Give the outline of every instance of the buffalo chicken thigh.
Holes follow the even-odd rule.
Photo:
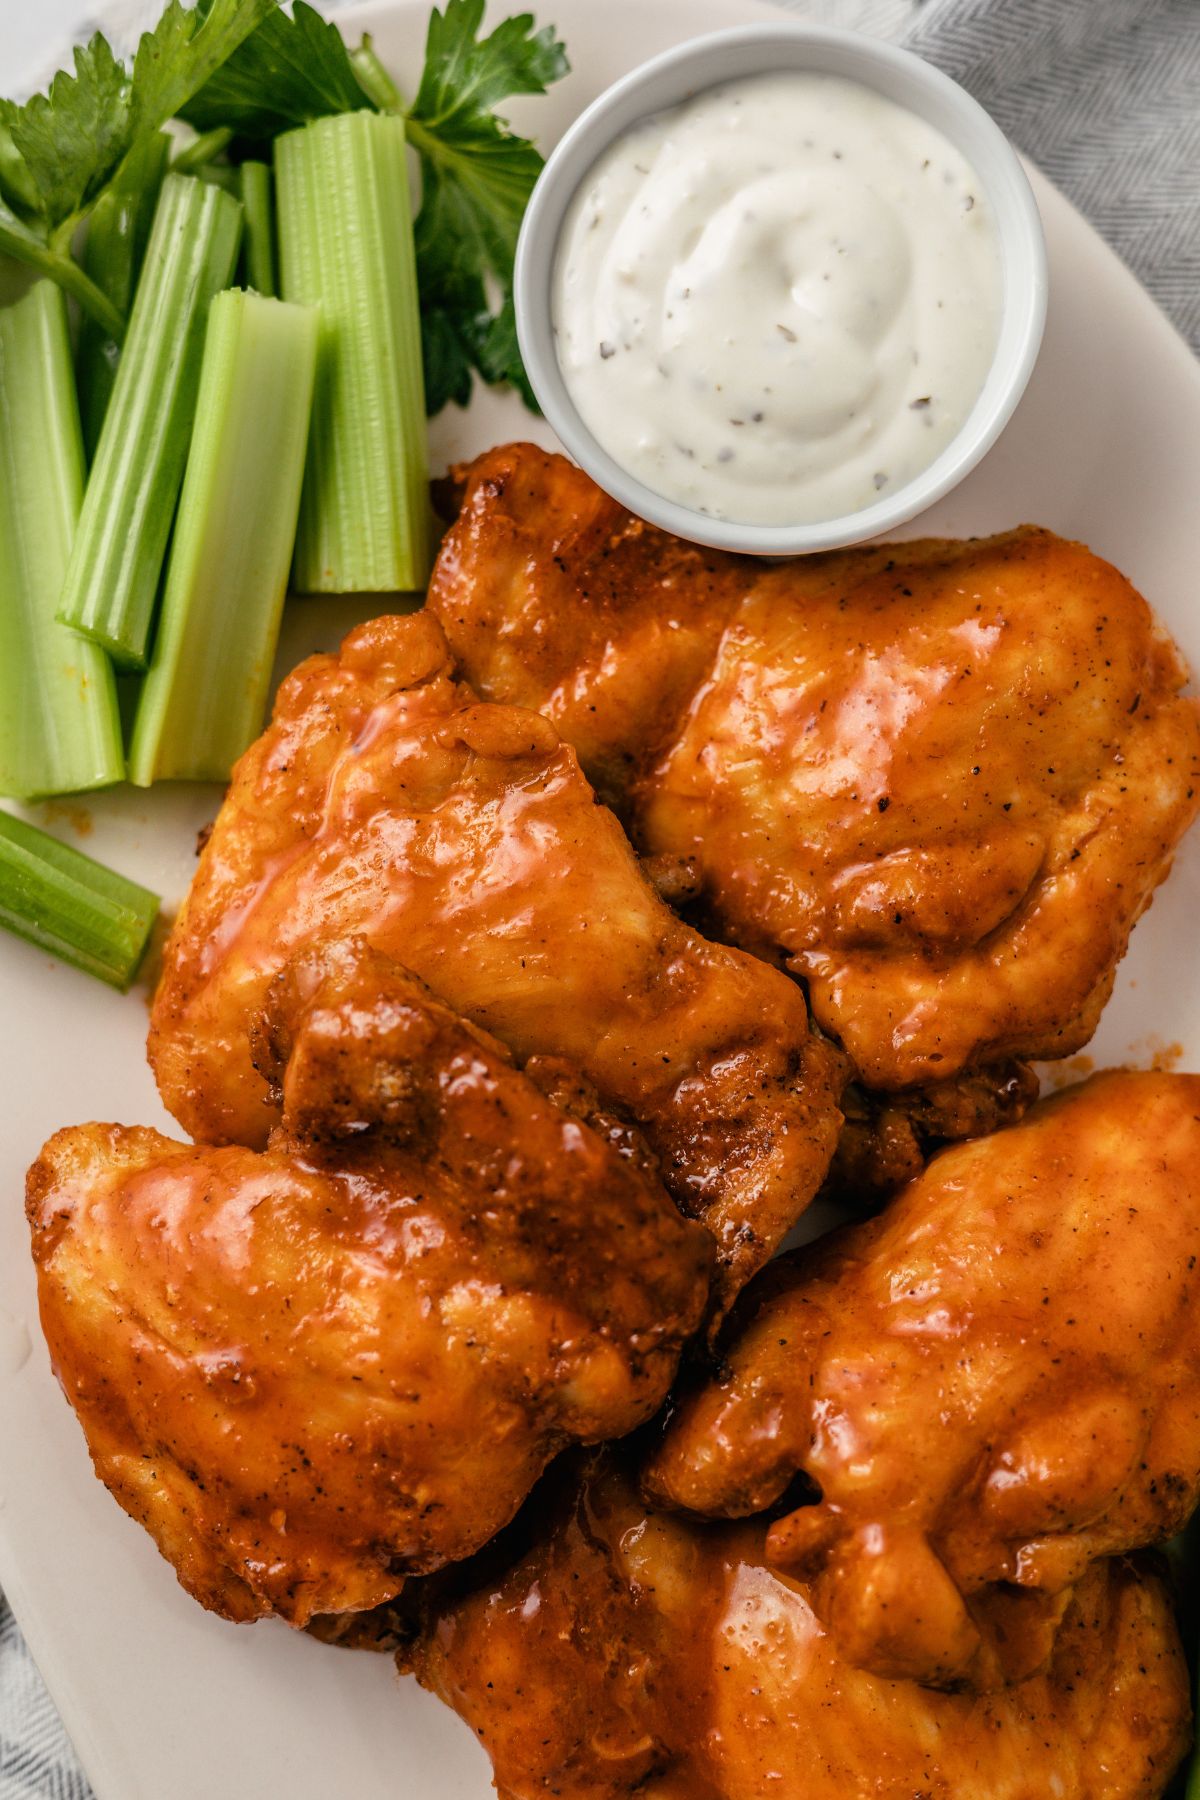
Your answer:
[[[704,1305],[712,1245],[700,1227],[682,1218],[642,1159],[547,1100],[500,1047],[359,941],[317,946],[277,981],[257,1035],[282,1089],[282,1122],[266,1149],[189,1147],[149,1130],[94,1124],[58,1132],[29,1172],[28,1199],[44,1329],[60,1379],[83,1424],[98,1473],[203,1604],[236,1620],[274,1612],[299,1625],[315,1614],[368,1608],[395,1594],[407,1576],[470,1554],[510,1519],[547,1462],[564,1444],[623,1435],[657,1410]]]
[[[869,1088],[909,1089],[1004,1059],[1067,1055],[1090,1038],[1129,936],[1200,804],[1200,719],[1181,660],[1128,580],[1081,546],[1028,526],[988,540],[910,542],[805,558],[774,566],[677,541],[629,515],[565,460],[519,444],[491,451],[464,473],[461,511],[444,544],[429,595],[465,675],[485,698],[539,709],[578,750],[583,767],[672,891],[691,893],[723,935],[804,977],[816,1021],[846,1049]]]
[[[752,1515],[791,1497],[765,1536],[768,1562],[802,1582],[845,1659],[883,1675],[988,1688],[1039,1666],[1073,1588],[1096,1559],[1166,1540],[1185,1525],[1200,1492],[1200,1077],[1113,1072],[1037,1105],[1020,1126],[940,1153],[880,1217],[773,1265],[746,1294],[724,1345],[725,1369],[683,1397],[645,1474],[654,1500],[709,1516]]]
[[[766,1566],[761,1522],[706,1527],[647,1509],[611,1452],[592,1454],[541,1525],[532,1547],[508,1568],[459,1571],[424,1597],[419,1635],[400,1661],[461,1714],[492,1758],[500,1800],[623,1800],[1048,1800],[1154,1800],[1188,1743],[1188,1677],[1166,1594],[1158,1576],[1118,1560],[1095,1566],[1072,1595],[1045,1667],[1019,1684],[987,1695],[951,1694],[864,1673],[845,1661],[800,1587]]]
[[[581,1080],[645,1134],[676,1204],[706,1224],[718,1243],[717,1311],[774,1249],[822,1184],[840,1129],[841,1058],[811,1034],[803,993],[784,976],[747,954],[710,944],[676,918],[645,879],[616,819],[600,804],[553,725],[531,712],[482,703],[456,679],[440,626],[425,615],[380,618],[351,633],[338,656],[312,657],[282,685],[271,726],[240,761],[169,944],[151,1023],[150,1056],[166,1106],[197,1139],[261,1145],[278,1116],[278,1098],[254,1062],[249,1028],[288,957],[327,933],[363,933],[523,1059],[552,1064],[542,1079]]]

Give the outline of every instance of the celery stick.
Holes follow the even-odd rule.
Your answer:
[[[89,219],[82,261],[86,272],[125,317],[129,314],[156,207],[170,147],[168,135],[159,131],[134,147],[110,189],[100,198]],[[85,450],[89,462],[94,455],[115,379],[120,353],[120,342],[90,315],[83,315],[75,364]]]
[[[35,230],[13,212],[0,192],[0,255],[19,261],[24,265],[51,278],[78,302],[83,311],[97,319],[116,341],[122,341],[125,330],[125,320],[105,294],[90,278],[64,247],[48,245]]]
[[[242,256],[246,284],[267,298],[276,295],[278,290],[274,236],[274,210],[272,194],[272,171],[268,164],[248,160],[241,165],[240,176],[245,222]]]
[[[173,173],[197,173],[222,154],[233,140],[234,132],[229,128],[221,127],[198,136],[179,151],[172,164]]]
[[[58,286],[7,263],[0,271],[0,794],[21,798],[88,789],[121,780],[124,764],[113,673],[102,651],[56,621],[55,613],[83,493],[83,458],[64,297]]]
[[[402,111],[403,101],[400,92],[375,51],[372,38],[366,33],[357,49],[350,49],[350,59],[359,83],[374,105],[381,111]]]
[[[219,188],[193,178],[171,174],[164,181],[110,403],[100,437],[61,600],[59,618],[106,648],[119,667],[144,667],[163,561],[187,454],[210,300],[232,277],[241,229],[241,204]]]
[[[197,179],[221,188],[224,192],[240,202],[241,194],[241,184],[237,168],[231,165],[217,162],[210,162],[197,168],[194,172]]]
[[[0,925],[76,967],[122,990],[129,985],[142,959],[160,903],[153,893],[25,822],[0,811]]]
[[[275,149],[282,294],[289,300],[321,306],[321,342],[294,576],[300,592],[410,591],[423,586],[429,571],[432,543],[420,330],[403,120],[359,110],[317,121],[278,138]]]
[[[151,665],[142,687],[130,749],[130,780],[145,787],[157,779],[223,780],[261,727],[296,531],[317,355],[318,319],[316,311],[237,290],[218,294],[211,307],[193,439],[174,533],[161,617]]]

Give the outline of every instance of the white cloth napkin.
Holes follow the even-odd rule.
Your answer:
[[[1012,139],[1061,187],[1126,260],[1198,353],[1200,349],[1200,0],[776,0],[798,14],[896,39],[921,53],[963,83],[989,110]],[[0,1595],[0,1800],[90,1800],[90,1789],[8,1609]],[[101,25],[114,41],[129,40],[162,10],[162,0],[79,0],[77,37]],[[48,63],[69,47],[46,45]],[[346,0],[324,0],[324,11],[333,11]],[[88,1478],[80,1445],[80,1478]],[[552,19],[552,3],[539,8]]]

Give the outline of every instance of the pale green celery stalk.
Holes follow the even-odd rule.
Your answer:
[[[304,468],[317,354],[317,311],[242,291],[227,291],[212,302],[192,444],[172,544],[162,610],[150,669],[142,686],[129,756],[130,780],[143,787],[159,779],[227,780],[233,764],[261,729],[294,542]]]
[[[236,260],[243,216],[240,202],[218,188],[191,177],[169,174],[163,184],[113,390],[96,453],[61,600],[59,618],[106,648],[120,668],[145,668],[156,595],[189,445],[209,306],[215,293],[229,284]]]
[[[55,613],[82,500],[84,467],[64,294],[57,286],[11,264],[0,264],[0,793],[21,799],[94,788],[121,780],[124,764],[113,672],[104,652],[56,621]]]
[[[350,57],[360,86],[380,111],[402,111],[403,102],[400,92],[375,51],[371,37],[367,34],[356,49],[350,50]]]
[[[96,318],[117,341],[121,340],[125,330],[125,320],[107,297],[86,274],[64,246],[49,244],[36,230],[15,214],[0,193],[0,255],[14,259],[54,280],[79,303],[84,312]]]
[[[129,313],[154,216],[170,149],[170,139],[160,131],[140,142],[130,154],[110,189],[100,198],[89,218],[82,260],[85,271],[125,318]],[[83,314],[75,365],[85,449],[89,462],[94,455],[113,388],[120,355],[120,342],[90,315]]]
[[[265,297],[275,296],[278,290],[275,246],[274,207],[272,191],[272,171],[269,165],[248,159],[240,168],[240,189],[245,218],[242,261],[246,284]]]
[[[179,151],[172,164],[172,171],[178,173],[197,173],[222,154],[233,140],[234,133],[230,128],[221,127],[198,136]]]
[[[0,811],[0,926],[80,969],[122,990],[130,984],[142,959],[160,903],[153,893],[18,818]]]
[[[362,110],[320,120],[276,140],[275,158],[282,294],[287,300],[320,306],[323,321],[294,577],[300,592],[411,591],[425,586],[433,543],[418,303],[404,127],[401,118]]]
[[[238,171],[235,167],[220,163],[208,163],[196,169],[195,174],[197,179],[218,187],[240,202],[241,186]]]

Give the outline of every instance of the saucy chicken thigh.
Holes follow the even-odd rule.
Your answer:
[[[800,1581],[847,1661],[885,1676],[990,1687],[1039,1667],[1073,1589],[1096,1559],[1166,1540],[1186,1524],[1200,1493],[1200,1077],[1111,1072],[1037,1105],[1019,1126],[941,1153],[881,1216],[772,1266],[748,1292],[729,1329],[722,1373],[692,1386],[677,1408],[644,1476],[652,1499],[709,1516],[744,1516],[791,1498],[766,1534],[767,1561]]]
[[[84,1427],[98,1475],[153,1538],[197,1600],[234,1620],[275,1612],[297,1625],[322,1612],[366,1609],[396,1594],[406,1577],[472,1553],[511,1518],[547,1462],[564,1444],[622,1435],[650,1416],[664,1399],[683,1344],[701,1320],[712,1247],[702,1228],[682,1218],[641,1158],[546,1099],[501,1048],[360,941],[316,946],[276,982],[258,1036],[283,1095],[282,1123],[266,1149],[189,1147],[150,1130],[87,1124],[53,1136],[28,1174],[28,1202],[43,1325],[60,1380]]]
[[[463,499],[434,574],[429,598],[466,676],[485,698],[539,709],[575,747],[585,770],[671,891],[692,895],[723,935],[805,978],[815,1020],[846,1049],[868,1087],[905,1090],[1004,1059],[1067,1055],[1090,1038],[1128,939],[1200,804],[1200,717],[1180,658],[1129,581],[1085,548],[1029,526],[988,540],[910,542],[810,557],[774,566],[686,544],[630,516],[566,460],[518,444],[489,452],[462,474]]]
[[[400,1663],[460,1713],[493,1760],[499,1800],[622,1800],[985,1800],[1155,1800],[1187,1746],[1188,1679],[1167,1596],[1158,1577],[1119,1560],[1095,1565],[1070,1599],[1044,1670],[990,1695],[949,1694],[864,1673],[845,1662],[799,1586],[766,1567],[761,1523],[704,1527],[647,1509],[611,1452],[601,1452],[569,1483],[532,1547],[508,1569],[456,1572],[425,1599],[423,1629]]]
[[[459,681],[435,619],[382,617],[349,634],[339,655],[310,658],[281,686],[271,726],[240,761],[168,946],[151,1024],[149,1053],[165,1104],[188,1131],[203,1141],[261,1145],[278,1116],[277,1098],[253,1060],[249,1029],[283,963],[322,934],[358,932],[412,970],[464,1016],[498,1036],[544,1083],[585,1081],[607,1106],[642,1128],[677,1205],[706,1224],[718,1243],[717,1310],[770,1254],[821,1185],[838,1137],[842,1059],[811,1034],[803,995],[793,982],[749,955],[709,943],[675,917],[646,880],[616,819],[600,804],[553,725],[531,712],[482,703]]]

